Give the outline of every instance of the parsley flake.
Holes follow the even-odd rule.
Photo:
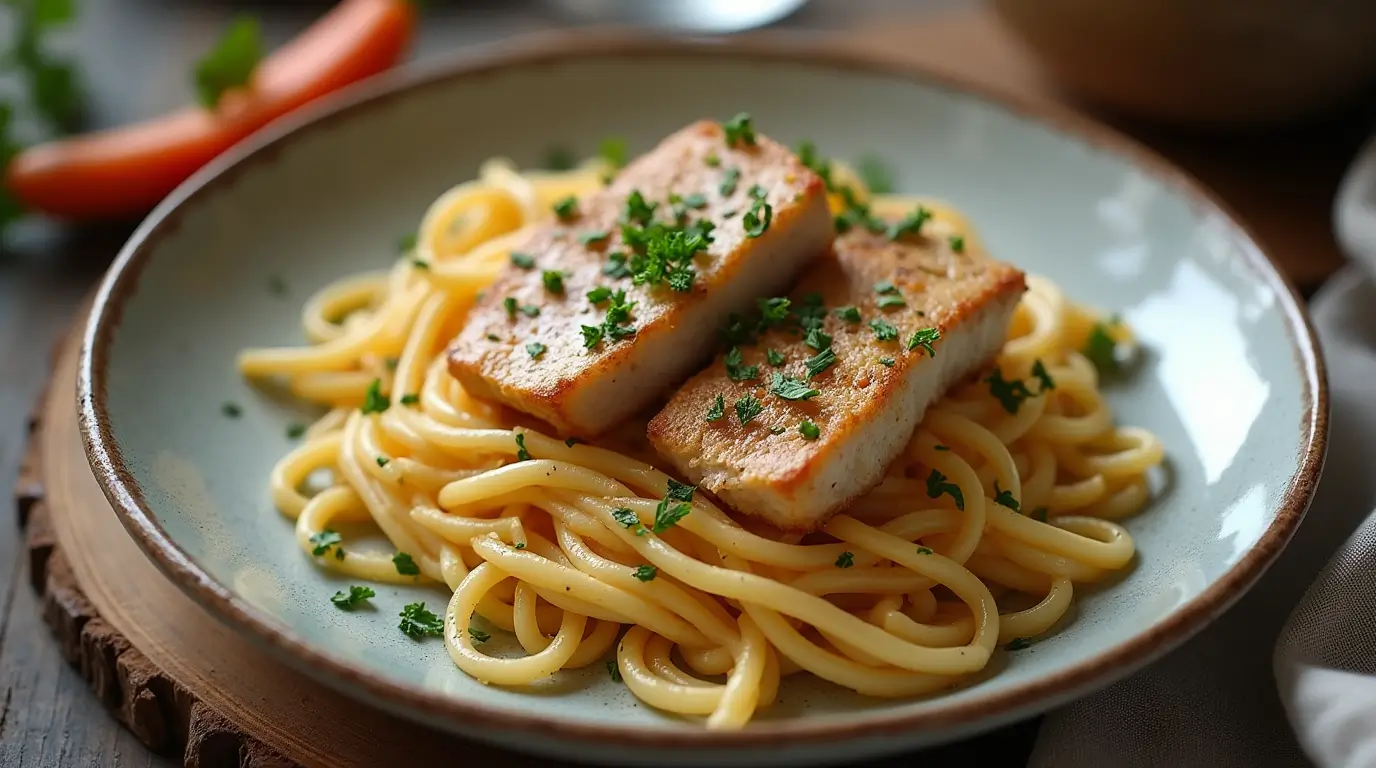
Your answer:
[[[490,634],[482,630],[470,626],[467,631],[471,639],[475,644],[488,642],[491,638]]]
[[[648,582],[654,580],[657,575],[657,567],[652,565],[641,565],[634,570],[632,575],[638,580],[642,582]]]
[[[1040,387],[1039,392],[1046,392],[1055,388],[1055,384],[1054,380],[1050,375],[1041,359],[1037,359],[1034,364],[1031,370],[1032,375],[1040,382]]]
[[[832,366],[836,361],[836,356],[833,349],[829,347],[806,360],[805,365],[808,375],[808,379],[814,378],[822,373]]]
[[[708,422],[714,422],[719,420],[725,416],[725,405],[724,396],[718,393],[712,405],[707,411],[705,419]]]
[[[537,342],[526,343],[525,348],[531,358],[537,360],[547,351],[547,347],[544,343]]]
[[[586,298],[595,306],[599,305],[606,302],[612,297],[613,293],[610,289],[604,286],[597,286],[586,293]]]
[[[375,413],[384,413],[390,406],[390,399],[381,393],[381,379],[374,379],[366,389],[364,402],[361,410],[364,415]]]
[[[963,236],[957,235],[951,235],[948,239],[949,246],[952,252],[958,254],[963,254],[965,250],[965,240]]]
[[[756,198],[748,212],[744,215],[743,220],[746,235],[750,238],[757,238],[763,235],[768,229],[772,221],[772,206],[760,198]],[[760,211],[764,212],[762,218],[758,215]]]
[[[578,202],[576,196],[570,195],[553,204],[552,209],[557,217],[561,220],[567,221],[575,217],[579,214]]]
[[[740,348],[733,346],[724,357],[723,362],[727,375],[732,381],[739,382],[753,380],[759,378],[759,365],[743,366],[743,354]]]
[[[943,474],[934,468],[926,481],[926,488],[928,497],[934,499],[938,498],[944,494],[950,495],[955,502],[957,509],[964,511],[964,502],[962,492],[958,485],[949,482]]]
[[[613,660],[609,660],[605,663],[610,679],[614,682],[623,682],[623,679],[618,667],[617,662]]]
[[[782,297],[764,299],[757,299],[757,306],[761,315],[760,325],[765,328],[779,325],[787,321],[789,315],[790,299]]]
[[[626,254],[619,252],[615,252],[608,255],[608,263],[604,265],[602,271],[604,275],[617,279],[630,277],[631,275]]]
[[[1117,344],[1109,331],[1109,326],[1101,322],[1095,324],[1092,328],[1081,351],[1098,370],[1102,374],[1112,374],[1119,372],[1120,364],[1117,355]]]
[[[854,306],[848,306],[834,310],[834,314],[838,317],[850,323],[860,323],[862,318],[858,307]]]
[[[771,348],[766,350],[766,359],[770,366],[777,367],[783,365],[785,361],[784,355]]]
[[[801,163],[815,173],[824,183],[828,190],[834,189],[834,184],[832,178],[830,161],[819,155],[815,146],[811,141],[804,141],[798,145],[795,152]]]
[[[633,529],[637,535],[643,535],[643,529],[637,514],[632,510],[624,507],[615,509],[611,513],[613,519],[624,528],[629,529]]]
[[[995,494],[995,502],[1014,511],[1020,511],[1020,503],[1013,496],[1010,490],[1001,490],[996,479],[994,486]]]
[[[670,504],[674,500],[671,496],[667,496],[660,501],[656,510],[654,523],[651,529],[655,534],[661,534],[675,525],[692,511],[691,505],[687,503]]]
[[[326,529],[309,537],[309,543],[313,545],[312,556],[322,556],[328,553],[330,549],[338,545],[342,542],[342,536],[338,533],[330,529]]]
[[[807,331],[805,338],[805,344],[811,348],[818,351],[829,349],[832,344],[833,338],[829,335],[821,331],[820,328],[813,328]]]
[[[581,245],[589,246],[604,243],[609,239],[610,235],[607,231],[588,231],[580,234],[578,238]]]
[[[546,290],[555,294],[564,294],[564,285],[563,283],[564,273],[560,271],[547,270],[542,272],[541,278]]]
[[[354,609],[377,595],[371,587],[352,585],[347,592],[341,591],[336,592],[331,598],[331,602],[336,606],[347,611]]]
[[[194,77],[198,100],[203,107],[210,108],[216,107],[225,93],[232,89],[247,86],[263,55],[263,46],[259,21],[250,15],[240,15],[232,21],[215,45],[195,66]]]
[[[906,306],[906,300],[900,295],[886,295],[879,297],[876,301],[876,306],[881,309],[885,309]]]
[[[899,290],[893,282],[887,280],[874,283],[873,290],[878,294],[898,294]]]
[[[820,436],[820,428],[815,423],[805,418],[800,424],[798,430],[804,439],[810,441],[817,440]]]
[[[931,548],[924,546],[918,546],[916,552],[920,555],[931,555],[935,553]]]
[[[763,410],[763,404],[756,398],[752,395],[746,395],[735,402],[734,407],[738,420],[742,427],[758,416]]]
[[[1033,644],[1030,639],[1022,637],[1015,637],[1005,646],[1008,651],[1017,651],[1025,649],[1029,647]]]
[[[532,458],[525,445],[525,433],[517,433],[514,438],[517,446],[517,450],[516,459],[518,462],[531,460]]]
[[[739,182],[741,171],[737,168],[729,168],[724,172],[722,181],[719,186],[719,192],[723,197],[732,195],[735,191]]]
[[[691,502],[697,487],[693,485],[684,484],[677,481],[672,478],[667,478],[667,497],[676,501]]]
[[[385,467],[390,463],[391,459],[387,457],[383,456],[378,456],[375,458],[376,464],[380,467]]]
[[[884,366],[892,368],[896,363],[895,358],[888,357],[880,358],[878,362]]]
[[[793,401],[805,401],[820,394],[820,391],[811,387],[799,380],[786,376],[778,372],[774,372],[769,391],[782,399]]]
[[[444,623],[440,617],[425,608],[424,602],[417,602],[405,606],[399,615],[401,620],[398,627],[403,633],[415,640],[428,636],[439,636],[443,634]]]
[[[412,556],[408,553],[402,552],[398,552],[393,556],[392,561],[398,574],[416,576],[422,572]]]
[[[1004,410],[1010,414],[1016,414],[1024,401],[1034,396],[1024,381],[1017,379],[1010,381],[1004,379],[1000,370],[996,368],[985,380],[989,384],[991,396],[998,399]]]
[[[919,206],[916,211],[909,214],[899,222],[889,226],[886,232],[886,236],[890,240],[896,241],[908,236],[920,236],[923,225],[932,217],[931,211],[924,207]]]
[[[924,328],[916,331],[909,338],[906,343],[906,348],[911,351],[919,347],[924,348],[930,357],[935,357],[935,353],[933,343],[941,338],[939,330],[935,328]]]
[[[409,233],[398,238],[396,245],[398,253],[403,254],[408,253],[415,249],[418,241],[417,235],[413,233]]]
[[[881,318],[877,318],[870,321],[869,326],[873,331],[877,341],[889,341],[896,340],[898,336],[898,329],[893,325]]]
[[[306,425],[298,423],[293,423],[288,426],[286,430],[286,435],[288,439],[296,440],[300,438],[306,433],[307,429]]]
[[[848,551],[843,551],[838,557],[834,563],[835,567],[843,569],[853,567],[854,563],[854,557],[852,552]]]
[[[749,113],[741,112],[722,124],[726,144],[733,147],[739,144],[756,145],[756,137]]]

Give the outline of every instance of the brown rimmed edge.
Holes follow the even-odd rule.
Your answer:
[[[1238,600],[1272,563],[1295,532],[1310,503],[1325,457],[1329,403],[1324,363],[1309,318],[1293,285],[1281,275],[1248,228],[1199,182],[1152,151],[1113,130],[1061,108],[1036,104],[965,82],[956,77],[844,45],[774,33],[736,40],[650,38],[613,32],[537,34],[455,58],[439,65],[386,75],[358,85],[274,123],[206,166],[164,200],[132,235],[101,284],[83,340],[78,373],[77,408],[87,456],[104,493],[138,544],[174,582],[218,618],[248,633],[281,658],[333,687],[405,715],[444,727],[461,721],[465,733],[500,731],[509,739],[538,734],[589,744],[701,749],[761,748],[945,730],[961,736],[1048,708],[1130,673],[1185,641]],[[319,129],[422,90],[515,67],[538,66],[578,57],[732,57],[895,77],[967,95],[1122,158],[1179,192],[1198,210],[1226,220],[1250,270],[1277,291],[1288,330],[1288,341],[1304,376],[1303,444],[1274,520],[1251,550],[1205,591],[1139,635],[1054,676],[933,711],[917,713],[867,713],[863,719],[835,722],[760,721],[738,732],[568,722],[500,710],[410,688],[357,669],[299,639],[213,579],[170,539],[151,513],[114,440],[106,408],[106,375],[111,343],[125,303],[134,293],[142,267],[161,240],[178,227],[185,208],[216,192],[254,164],[271,161],[277,151]]]

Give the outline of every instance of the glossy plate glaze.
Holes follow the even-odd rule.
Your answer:
[[[1321,359],[1297,299],[1245,231],[1179,172],[1102,128],[1010,105],[922,75],[839,52],[779,43],[670,43],[582,37],[577,41],[548,39],[358,89],[313,114],[278,125],[215,163],[174,194],[135,234],[102,286],[83,349],[79,393],[83,430],[94,471],[130,532],[171,578],[215,614],[344,694],[477,738],[543,754],[621,762],[798,764],[850,759],[949,740],[1035,713],[1118,678],[1183,641],[1238,598],[1283,547],[1304,513],[1322,461],[1327,403]],[[1018,654],[1000,654],[987,676],[956,692],[918,700],[871,700],[802,676],[788,680],[779,703],[741,733],[718,733],[644,707],[598,666],[526,691],[482,686],[455,668],[438,640],[417,644],[396,631],[396,612],[408,601],[444,602],[441,591],[380,586],[376,611],[345,614],[327,600],[344,582],[315,568],[296,547],[289,522],[272,509],[264,483],[272,463],[290,447],[284,426],[307,415],[244,381],[235,371],[235,352],[248,345],[300,343],[299,306],[311,291],[342,274],[390,266],[398,236],[412,230],[430,200],[496,153],[533,165],[555,144],[590,154],[606,134],[622,134],[637,151],[692,119],[728,115],[751,110],[760,129],[788,142],[811,138],[828,154],[851,159],[873,152],[893,165],[900,189],[946,197],[971,215],[997,256],[1056,279],[1072,297],[1123,315],[1138,331],[1148,353],[1135,377],[1109,391],[1119,419],[1157,431],[1169,451],[1152,506],[1128,523],[1141,554],[1123,580],[1085,595],[1055,634]],[[239,420],[220,415],[226,400],[244,406]],[[278,278],[289,288],[279,297],[269,287]]]

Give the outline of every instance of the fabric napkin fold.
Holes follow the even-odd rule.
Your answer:
[[[1328,451],[1324,472],[1308,515],[1286,550],[1248,594],[1205,631],[1148,668],[1104,690],[1047,715],[1028,765],[1032,768],[1288,768],[1292,766],[1376,766],[1376,676],[1376,584],[1376,349],[1376,287],[1351,266],[1322,288],[1309,306],[1328,364],[1331,405]]]

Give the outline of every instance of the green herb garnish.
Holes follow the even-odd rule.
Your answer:
[[[1000,370],[996,368],[985,380],[989,384],[990,394],[998,400],[1006,412],[1010,414],[1016,414],[1024,401],[1031,398],[1033,394],[1022,380],[1016,379],[1010,381],[1003,378]]]
[[[838,317],[850,323],[859,323],[862,319],[859,309],[855,306],[848,306],[834,310],[834,314]]]
[[[1001,490],[996,479],[994,486],[995,494],[995,503],[1006,507],[1015,511],[1020,511],[1020,503],[1013,496],[1010,490]]]
[[[886,232],[888,239],[896,241],[905,237],[920,235],[922,227],[932,216],[931,211],[924,207],[919,206],[916,211],[909,214],[899,222],[889,226]]]
[[[517,433],[514,439],[517,446],[516,460],[519,462],[531,460],[532,458],[525,445],[525,433]]]
[[[418,575],[422,572],[412,556],[408,553],[402,552],[397,552],[391,559],[398,574],[414,576]]]
[[[347,592],[341,591],[336,592],[331,598],[331,602],[336,606],[344,610],[353,610],[371,598],[375,597],[376,593],[371,587],[352,585]]]
[[[675,500],[671,497],[667,496],[660,501],[656,509],[655,518],[651,530],[657,534],[661,534],[675,525],[692,511],[691,505],[687,503],[670,504]]]
[[[1013,639],[1004,647],[1009,651],[1017,651],[1025,649],[1029,647],[1033,644],[1030,639],[1022,637],[1018,637]]]
[[[722,124],[725,135],[725,141],[728,146],[735,146],[739,144],[756,145],[756,137],[751,121],[751,116],[747,113],[741,112]]]
[[[930,357],[935,357],[935,353],[933,343],[941,338],[939,330],[935,328],[925,328],[915,331],[909,338],[906,343],[906,348],[911,351],[919,347],[924,348]]]
[[[705,419],[708,422],[714,422],[719,420],[725,416],[725,407],[724,396],[718,392],[712,405],[707,412]]]
[[[579,215],[578,201],[575,196],[570,195],[552,204],[552,209],[558,219],[565,221],[569,220]]]
[[[609,232],[605,231],[588,231],[580,234],[578,238],[581,245],[590,246],[606,242],[610,236]]]
[[[338,533],[330,529],[326,529],[309,537],[308,542],[313,545],[312,556],[321,556],[327,554],[333,546],[334,547],[342,542],[342,536]]]
[[[288,439],[296,440],[300,438],[306,433],[307,429],[306,425],[298,423],[289,424],[286,430],[286,435]]]
[[[511,252],[510,257],[512,264],[519,268],[529,270],[535,266],[535,258],[528,254],[519,252]]]
[[[259,22],[254,16],[240,15],[234,19],[211,50],[197,62],[194,72],[195,86],[199,103],[209,109],[215,108],[227,91],[248,85],[263,55],[263,47]]]
[[[898,329],[894,326],[881,318],[875,318],[869,322],[869,327],[873,330],[876,340],[881,341],[891,341],[897,339],[898,335]]]
[[[634,530],[637,535],[643,535],[643,529],[637,514],[632,510],[624,507],[615,509],[611,512],[613,519],[624,528]]]
[[[634,570],[632,575],[638,580],[642,582],[648,582],[654,580],[657,575],[657,567],[652,565],[641,565]]]
[[[1053,379],[1050,375],[1041,359],[1037,359],[1034,363],[1030,373],[1040,382],[1040,387],[1039,392],[1045,392],[1055,388],[1055,383]]]
[[[439,636],[443,634],[444,624],[442,619],[431,611],[426,610],[424,602],[417,602],[405,606],[399,615],[401,620],[398,627],[402,632],[413,639],[418,640],[428,636]]]
[[[547,347],[545,344],[538,342],[530,342],[525,345],[525,348],[529,355],[533,359],[538,359],[547,351]]]
[[[628,157],[626,141],[618,137],[606,137],[599,145],[599,156],[605,160],[615,169],[619,169],[625,166]]]
[[[892,368],[896,363],[895,358],[888,357],[880,358],[878,362],[884,366]]]
[[[771,348],[766,350],[766,359],[770,366],[777,367],[783,365],[785,361],[784,356],[779,352]]]
[[[546,290],[555,294],[564,294],[564,285],[563,283],[564,273],[560,271],[546,270],[541,273],[542,281]]]
[[[719,186],[719,192],[723,197],[732,195],[736,190],[740,177],[741,173],[738,168],[730,168],[725,170],[722,181]]]
[[[965,240],[963,236],[957,235],[951,235],[948,239],[949,246],[953,253],[959,254],[963,254],[965,250]]]
[[[221,412],[226,418],[237,419],[242,415],[242,408],[234,402],[224,402],[221,407]]]
[[[835,351],[828,347],[806,360],[805,365],[809,379],[814,378],[832,366],[836,361]]]
[[[390,458],[383,456],[376,456],[375,459],[376,463],[379,467],[383,467],[387,466],[391,462]]]
[[[843,551],[838,557],[835,562],[835,567],[843,569],[853,567],[854,563],[854,557],[852,552],[848,551]]]
[[[747,237],[752,238],[757,238],[763,235],[768,229],[772,221],[772,207],[762,199],[756,198],[750,209],[742,219]],[[762,218],[758,215],[760,211],[764,212]]]
[[[800,424],[798,429],[803,438],[810,441],[819,439],[820,434],[820,428],[813,422],[805,418]]]
[[[775,371],[770,386],[770,392],[776,396],[789,401],[805,401],[819,395],[820,391],[811,387],[799,380],[787,376]]]
[[[964,502],[962,492],[958,485],[947,481],[947,477],[934,468],[926,481],[927,494],[929,498],[938,499],[943,493],[951,496],[955,502],[957,509],[964,511]]]
[[[763,410],[763,404],[756,398],[752,395],[747,395],[735,401],[734,408],[740,425],[744,426],[759,415]]]
[[[1101,322],[1095,324],[1091,329],[1084,346],[1082,352],[1098,370],[1102,374],[1113,374],[1118,372],[1121,367],[1117,357],[1117,344],[1109,331],[1109,326]]]
[[[726,373],[731,380],[737,382],[753,380],[759,378],[759,365],[747,366],[743,364],[743,353],[739,347],[732,347],[723,358],[723,362]]]
[[[366,389],[364,402],[361,410],[363,415],[385,412],[390,406],[390,399],[381,393],[381,378],[372,381]]]

